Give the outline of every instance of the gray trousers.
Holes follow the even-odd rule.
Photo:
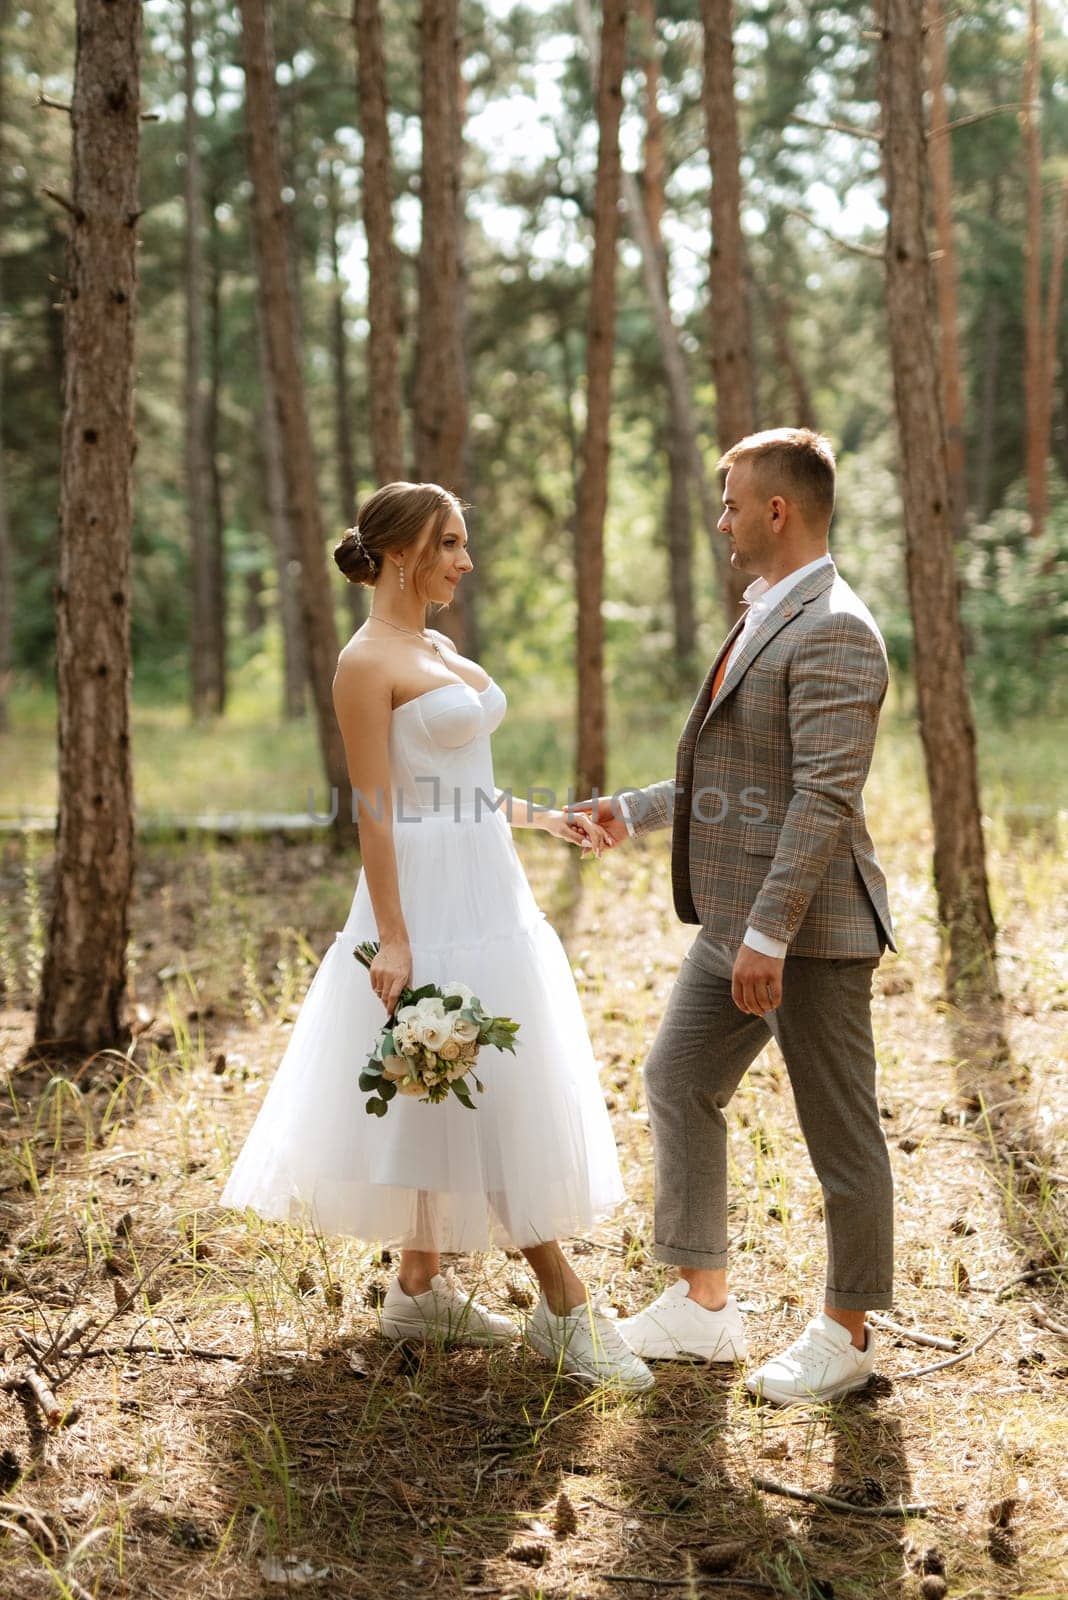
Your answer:
[[[644,1070],[655,1158],[655,1257],[683,1267],[724,1268],[727,1262],[727,1130],[723,1111],[752,1062],[773,1035],[783,1054],[803,1135],[822,1189],[828,1251],[825,1304],[844,1310],[883,1309],[892,1305],[893,1191],[889,1160],[875,1090],[876,1067],[870,1004],[875,959],[826,959],[786,956],[781,1006],[763,1018],[741,1012],[730,997],[735,948],[711,939],[702,929],[685,958]]]

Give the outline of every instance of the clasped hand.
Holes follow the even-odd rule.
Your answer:
[[[588,813],[570,807],[566,810],[555,810],[542,813],[541,826],[547,831],[581,848],[584,854],[592,853],[599,858],[604,848],[610,848],[613,841],[608,830],[596,822]]]

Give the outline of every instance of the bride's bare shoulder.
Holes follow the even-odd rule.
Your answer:
[[[339,692],[349,696],[357,695],[373,698],[392,687],[392,669],[388,653],[380,641],[358,630],[339,651],[334,680],[335,697]]]

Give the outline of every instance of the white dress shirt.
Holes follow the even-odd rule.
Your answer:
[[[826,554],[790,573],[773,586],[760,576],[745,589],[743,599],[748,607],[742,628],[731,650],[728,673],[745,651],[747,643],[760,624],[797,584],[814,572],[831,563],[831,556]],[[757,952],[776,959],[784,959],[788,950],[788,942],[771,937],[749,926],[742,941]],[[629,795],[621,795],[619,803],[629,833],[633,832],[628,803]]]

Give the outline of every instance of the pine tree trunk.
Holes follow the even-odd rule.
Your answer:
[[[306,714],[307,661],[301,612],[300,577],[296,535],[289,516],[282,459],[283,448],[262,312],[257,301],[256,323],[263,410],[262,440],[263,446],[265,507],[278,580],[279,620],[282,638],[282,715],[287,720],[294,720]]]
[[[992,468],[994,455],[1003,309],[999,283],[988,282],[984,292],[982,321],[983,337],[980,371],[980,392],[973,498],[978,522],[984,523],[992,510]],[[994,173],[991,185],[988,219],[992,225],[1000,221],[1001,195],[1001,174]]]
[[[8,698],[12,672],[13,649],[12,632],[12,577],[4,449],[4,341],[0,336],[0,736],[9,730]],[[4,168],[7,105],[6,90],[6,35],[8,0],[0,0],[0,172]],[[0,252],[0,319],[4,318],[3,283],[3,256]],[[5,220],[2,206],[3,190],[0,184],[0,238],[3,234]]]
[[[1047,429],[1047,442],[1051,435],[1054,412],[1057,370],[1057,359],[1068,226],[1068,177],[1062,180],[1059,203],[1055,218],[1045,320],[1045,341],[1043,361],[1043,377],[1044,389],[1043,412]]]
[[[693,587],[693,548],[690,482],[697,442],[687,429],[693,408],[687,406],[676,378],[673,382],[672,359],[663,357],[669,409],[666,449],[669,481],[665,504],[665,545],[668,556],[676,673],[683,682],[692,674],[696,652],[696,622]],[[679,341],[670,310],[670,268],[661,230],[665,207],[665,176],[664,121],[659,101],[660,64],[657,40],[657,0],[638,0],[638,14],[641,25],[644,118],[643,167],[641,191],[642,213],[659,270],[662,304],[654,305],[654,316],[667,322],[660,335],[661,350]],[[687,379],[684,357],[678,362],[683,380]]]
[[[1027,61],[1024,95],[1025,106],[1024,121],[1026,164],[1027,218],[1025,238],[1025,358],[1026,466],[1031,534],[1037,537],[1043,532],[1048,508],[1048,451],[1050,420],[1045,408],[1044,345],[1042,322],[1042,261],[1043,207],[1041,164],[1040,74],[1042,33],[1038,0],[1030,0]]]
[[[403,479],[402,402],[399,351],[400,327],[399,277],[392,222],[393,171],[390,138],[387,120],[388,98],[379,0],[354,0],[353,18],[358,60],[358,115],[363,147],[363,210],[368,252],[368,383],[371,441],[374,477],[378,486]]]
[[[420,188],[422,224],[418,274],[419,283],[414,440],[417,479],[438,483],[462,496],[464,492],[467,438],[467,394],[462,314],[461,172],[460,46],[458,0],[422,0],[420,29],[422,150]],[[451,608],[437,619],[461,650],[467,648],[466,608],[471,595],[468,579]]]
[[[657,336],[668,394],[670,422],[669,474],[672,478],[666,506],[670,581],[678,667],[682,676],[696,647],[693,580],[692,523],[690,517],[690,487],[695,485],[702,513],[714,552],[723,542],[715,532],[719,514],[699,443],[694,402],[686,358],[670,308],[668,262],[660,230],[663,207],[663,179],[662,120],[656,98],[659,67],[655,59],[655,0],[641,0],[646,34],[646,127],[654,130],[643,187],[627,169],[620,171],[627,226],[640,250],[647,301]],[[596,83],[599,70],[599,45],[588,0],[575,0],[575,10]]]
[[[346,791],[347,775],[344,751],[332,704],[332,683],[339,647],[326,559],[323,528],[301,362],[295,298],[291,286],[291,254],[281,193],[282,183],[278,151],[271,30],[265,0],[240,0],[246,85],[246,110],[253,206],[265,331],[280,433],[288,515],[297,537],[302,617],[310,687],[327,784],[341,795]],[[338,820],[347,813],[342,804]]]
[[[332,160],[327,163],[326,180],[327,207],[326,220],[332,274],[331,345],[334,387],[335,451],[340,513],[339,533],[355,523],[357,511],[357,478],[354,449],[354,435],[351,406],[344,300],[344,281],[341,274],[338,237],[340,226],[340,211],[336,165]],[[352,625],[358,628],[366,615],[365,592],[361,585],[346,584]]]
[[[60,574],[57,588],[58,770],[59,801],[54,896],[37,1014],[35,1044],[69,1044],[87,1052],[126,1045],[126,953],[134,845],[130,717],[130,553],[132,521],[140,94],[141,0],[77,0],[77,50],[72,111],[73,160],[65,319],[65,393],[62,441]]]
[[[955,1000],[996,995],[995,930],[988,892],[977,773],[975,728],[965,674],[944,424],[932,318],[931,279],[925,221],[927,160],[924,132],[923,0],[883,0],[880,72],[888,226],[886,244],[887,311],[898,428],[906,543],[906,567],[914,634],[916,688],[934,831],[934,870],[939,916],[947,941],[947,989]]]
[[[739,138],[734,83],[733,17],[731,0],[701,0],[704,47],[703,99],[711,173],[711,248],[709,281],[712,365],[716,394],[716,434],[721,452],[755,430],[756,423],[753,345],[744,240],[741,227],[741,188]],[[731,568],[724,539],[717,537],[713,546],[728,626],[737,622],[742,595],[751,578]]]
[[[212,655],[219,665],[219,712],[225,711],[228,686],[227,649],[228,630],[224,492],[220,456],[223,316],[222,301],[222,244],[217,214],[220,198],[218,166],[214,161],[209,171],[207,201],[208,225],[208,388],[205,423],[205,456],[208,484],[209,510],[209,553],[212,591],[215,597],[212,609]],[[213,119],[218,113],[220,82],[220,54],[213,27],[211,54],[211,90]]]
[[[967,504],[963,386],[959,334],[958,275],[952,212],[953,192],[952,159],[946,99],[947,65],[945,0],[927,0],[927,63],[931,102],[931,122],[928,142],[937,256],[935,270],[938,300],[942,389],[945,417],[950,491],[955,533],[959,537],[963,530]]]
[[[183,36],[185,116],[185,490],[189,530],[191,577],[191,678],[193,715],[198,718],[221,713],[223,697],[223,663],[216,658],[215,649],[220,633],[218,618],[221,596],[215,578],[209,514],[203,367],[202,257],[201,241],[202,203],[196,106],[195,21],[192,0],[183,0]]]
[[[602,604],[604,580],[604,525],[607,506],[611,399],[616,307],[616,267],[621,179],[619,138],[627,20],[627,0],[604,0],[597,89],[598,153],[594,203],[594,246],[587,321],[587,411],[575,524],[578,614],[577,639],[577,790],[583,795],[604,791],[606,780],[606,698]]]

